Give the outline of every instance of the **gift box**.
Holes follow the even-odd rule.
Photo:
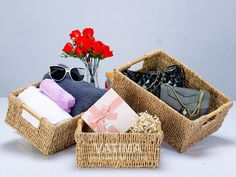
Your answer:
[[[216,131],[220,128],[226,115],[233,104],[231,100],[226,96],[206,81],[204,79],[191,69],[166,53],[160,50],[158,50],[147,54],[124,65],[119,67],[114,70],[114,78],[112,88],[124,99],[126,99],[128,104],[137,112],[142,112],[147,111],[151,114],[159,117],[162,124],[166,142],[179,152],[183,152],[189,147]],[[124,75],[122,72],[139,64],[143,64],[139,70],[140,71],[152,71],[158,69],[163,69],[172,65],[179,65],[183,68],[185,75],[185,80],[184,87],[200,90],[201,89],[209,91],[211,96],[210,105],[207,114],[202,116],[196,120],[192,121],[179,113],[157,97],[134,82]],[[127,99],[127,97],[132,97],[132,99]]]
[[[82,119],[96,132],[101,133],[109,132],[107,133],[116,133],[120,132],[123,133],[127,131],[131,126],[132,125],[134,120],[137,115],[121,97],[111,88],[91,107],[82,115]]]
[[[77,123],[80,116],[79,115],[69,119],[57,124],[53,124],[47,121],[47,120],[36,113],[30,108],[25,104],[17,98],[18,95],[31,85],[30,85],[18,89],[10,93],[8,97],[9,103],[8,111],[6,117],[5,122],[13,128],[26,139],[34,145],[38,149],[44,154],[47,155],[53,154],[75,143],[74,136],[75,131],[77,127]],[[36,83],[32,85],[38,87],[41,82]]]

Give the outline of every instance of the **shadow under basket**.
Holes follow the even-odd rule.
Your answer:
[[[27,87],[32,86],[30,85],[25,87],[24,87],[14,91],[8,96],[9,103],[8,110],[5,122],[13,128],[26,139],[30,142],[44,154],[47,155],[53,154],[75,143],[74,137],[74,133],[76,129],[79,116],[74,117],[57,124],[53,124],[49,122],[33,111],[26,105],[17,98],[18,94],[24,91]],[[24,118],[22,116],[23,111],[25,111],[31,115],[37,121],[39,121],[39,125],[38,128],[34,126]],[[40,82],[33,84],[31,84],[37,87],[39,86]]]
[[[75,134],[76,146],[76,158],[78,167],[87,168],[95,167],[118,168],[153,168],[159,166],[160,156],[160,146],[163,138],[163,134],[161,130],[156,133],[98,133],[93,132],[83,120],[79,118],[77,130]]]
[[[127,101],[131,108],[138,112],[142,112],[147,111],[151,114],[159,117],[162,124],[162,129],[164,133],[164,140],[175,149],[179,152],[185,151],[186,149],[219,129],[230,108],[233,104],[231,100],[211,85],[200,76],[188,67],[169,55],[162,51],[157,50],[124,65],[115,69],[114,72],[113,88],[121,97]],[[142,63],[143,61],[142,67],[138,70],[143,71],[147,71],[166,68],[171,65],[179,65],[183,67],[185,74],[185,81],[184,86],[188,88],[199,89],[204,89],[209,91],[211,95],[210,105],[207,114],[202,116],[196,120],[192,121],[182,115],[157,97],[134,82],[121,72],[128,69],[134,65]],[[127,97],[131,97],[133,99],[127,99]]]

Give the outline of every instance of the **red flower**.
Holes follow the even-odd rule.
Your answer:
[[[81,36],[81,32],[78,30],[74,30],[70,33],[70,37],[73,41],[74,40],[80,36]]]
[[[83,35],[80,34],[82,33],[78,30],[73,30],[70,34],[70,39],[71,37],[73,43],[68,43],[64,46],[63,51],[64,52],[69,55],[76,58],[87,58],[86,62],[90,62],[90,57],[95,58],[102,59],[113,56],[113,52],[110,50],[109,46],[106,45],[100,41],[95,41],[94,34],[94,30],[91,28],[85,28],[82,32]]]
[[[110,52],[110,47],[106,45],[104,45],[103,49],[103,53],[101,55],[101,59],[102,59],[113,56],[113,52],[111,50]]]
[[[100,41],[95,41],[92,46],[93,52],[93,54],[98,55],[102,54],[104,46],[104,44]]]
[[[75,50],[76,54],[79,58],[83,58],[85,55],[83,51],[77,46],[76,46]]]
[[[103,59],[108,57],[112,57],[113,56],[113,52],[109,50],[104,51],[101,55],[102,60]]]
[[[91,28],[85,28],[82,33],[83,33],[83,36],[90,38],[94,38],[93,34],[94,36],[94,30]]]
[[[110,51],[110,47],[106,45],[104,45],[103,50],[106,51]]]
[[[83,48],[85,50],[88,52],[92,50],[92,46],[93,46],[95,40],[93,39],[95,38],[87,38],[85,41]]]
[[[87,52],[91,51],[93,43],[94,43],[94,39],[92,38],[88,38],[83,36],[79,36],[81,37],[78,37],[75,41],[78,47],[86,53],[89,53]]]
[[[75,41],[75,42],[78,47],[83,48],[86,42],[86,40],[87,38],[83,36],[79,36]]]
[[[68,54],[70,54],[74,52],[74,48],[72,44],[68,42],[68,44],[67,42],[63,49],[64,52]]]

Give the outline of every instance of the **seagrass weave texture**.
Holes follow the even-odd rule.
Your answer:
[[[78,126],[75,134],[76,146],[76,158],[78,167],[99,167],[122,168],[129,168],[133,167],[140,168],[153,168],[159,166],[160,156],[160,145],[163,138],[163,134],[161,130],[156,133],[151,133],[147,134],[143,133],[95,133],[79,118]]]
[[[127,100],[127,102],[132,108],[138,112],[142,112],[147,111],[151,114],[159,117],[162,124],[162,128],[164,133],[164,140],[175,149],[180,152],[184,151],[189,147],[219,129],[222,124],[225,117],[233,103],[231,100],[211,85],[195,72],[191,69],[163,51],[157,50],[115,69],[114,74],[113,88],[123,99]],[[211,95],[210,105],[208,113],[194,121],[192,121],[183,116],[158,98],[131,80],[121,72],[140,62],[143,62],[143,67],[139,70],[144,71],[162,69],[174,64],[182,66],[186,75],[185,87],[196,89],[205,89],[209,91]],[[133,99],[129,99],[130,96]]]
[[[13,128],[26,139],[30,142],[44,154],[49,155],[57,152],[75,143],[74,136],[75,129],[76,129],[79,116],[77,116],[57,124],[56,125],[52,124],[43,118],[36,118],[38,115],[31,110],[17,98],[17,95],[27,88],[27,86],[14,91],[8,96],[9,104],[8,110],[5,122]],[[25,120],[22,116],[22,112],[24,109],[41,122],[38,128],[34,127],[32,124]],[[40,82],[33,84],[34,86],[38,86]]]

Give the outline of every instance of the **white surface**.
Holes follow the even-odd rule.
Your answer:
[[[235,177],[236,141],[235,131],[236,119],[235,120],[236,112],[236,107],[232,108],[220,130],[186,151],[187,152],[181,154],[176,152],[165,143],[162,144],[161,157],[161,163],[159,169],[79,169],[76,167],[75,156],[75,145],[54,155],[47,157],[44,156],[36,149],[17,134],[9,127],[4,122],[5,115],[7,108],[7,100],[4,98],[0,98],[0,115],[1,119],[0,128],[0,177],[49,177],[56,176],[58,177],[62,176],[71,177],[94,176],[98,177],[115,176],[141,176],[176,177],[180,176],[193,177]]]

